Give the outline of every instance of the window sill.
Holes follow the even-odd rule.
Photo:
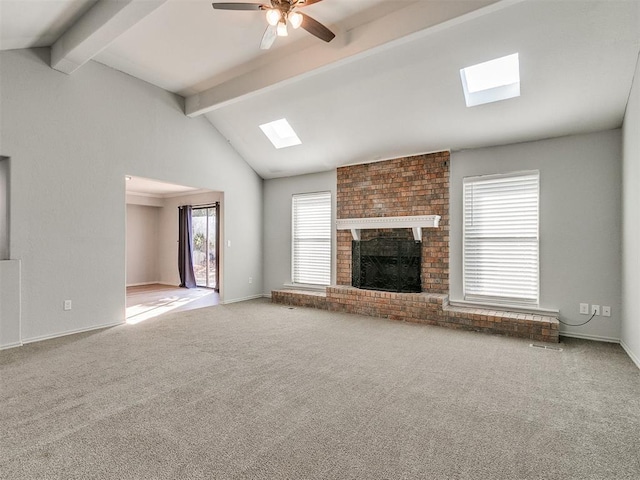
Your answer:
[[[560,312],[556,309],[548,309],[532,306],[513,305],[504,303],[494,303],[472,302],[461,300],[450,300],[449,305],[456,307],[472,307],[497,310],[502,311],[507,311],[521,313],[540,315],[558,317]]]
[[[325,292],[327,285],[302,284],[300,283],[286,283],[282,286],[286,289],[304,290]]]

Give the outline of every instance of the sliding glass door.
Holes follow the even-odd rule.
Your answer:
[[[203,207],[193,207],[192,214],[193,266],[197,286],[218,289],[218,256],[219,204]]]

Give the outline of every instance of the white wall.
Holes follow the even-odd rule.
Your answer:
[[[127,204],[126,209],[126,286],[139,285],[159,282],[160,276],[159,258],[160,228],[160,208],[131,204]]]
[[[48,49],[0,51],[0,85],[0,151],[12,160],[12,181],[10,211],[10,249],[12,258],[22,259],[22,341],[28,341],[123,322],[125,314],[125,174],[225,192],[225,236],[234,243],[225,256],[224,280],[226,301],[262,294],[259,283],[247,284],[247,272],[262,272],[262,180],[228,144],[204,117],[190,119],[184,115],[182,98],[98,63],[90,62],[70,76],[50,69]],[[73,311],[62,311],[64,299],[73,300]]]
[[[561,333],[588,338],[617,341],[620,337],[621,307],[621,270],[620,247],[621,209],[621,130],[608,131],[505,146],[454,152],[451,158],[450,296],[452,300],[462,300],[462,182],[464,177],[528,170],[540,170],[540,307],[560,310],[562,321],[575,324],[583,322],[589,318],[579,314],[579,303],[585,303],[611,306],[612,316],[608,318],[599,316],[583,327],[568,327],[561,324]]]
[[[332,225],[335,225],[337,174],[336,170],[327,172],[284,178],[265,180],[263,209],[264,223],[264,291],[268,296],[272,290],[282,288],[284,284],[291,282],[291,238],[292,224],[291,200],[293,194],[317,192],[322,191],[331,191],[332,199]],[[332,271],[331,282],[335,285],[336,265],[336,240],[334,227],[332,239]]]
[[[212,204],[220,201],[220,239],[224,238],[224,213],[225,208],[223,195],[219,192],[204,193],[178,196],[164,199],[160,215],[160,248],[159,252],[160,260],[160,283],[176,286],[180,284],[178,269],[178,238],[179,234],[178,213],[178,207],[184,205],[197,205]],[[254,284],[261,290],[261,286],[259,276],[261,272],[257,265],[247,266],[246,275],[255,279]],[[221,269],[224,264],[225,254],[232,249],[220,245],[220,261]],[[222,283],[220,294],[224,293],[225,287]]]
[[[623,275],[622,285],[623,291],[623,311],[621,333],[621,344],[640,368],[640,309],[638,302],[640,295],[640,61],[636,68],[635,78],[624,119],[623,130],[623,239],[622,255]]]

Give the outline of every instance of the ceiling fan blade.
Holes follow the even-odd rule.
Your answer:
[[[262,38],[261,44],[260,45],[260,49],[264,50],[268,50],[272,46],[275,41],[277,37],[277,26],[268,25]]]
[[[247,10],[263,10],[270,7],[266,6],[262,4],[254,3],[249,3],[227,2],[223,2],[219,3],[212,3],[213,9],[232,10],[236,10],[240,11]]]
[[[301,27],[313,35],[325,41],[325,42],[329,42],[335,38],[335,34],[326,27],[311,17],[303,13],[299,13],[302,15],[303,19]]]
[[[296,7],[303,7],[311,5],[319,2],[323,0],[299,0],[296,5]]]

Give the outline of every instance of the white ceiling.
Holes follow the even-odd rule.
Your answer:
[[[159,6],[107,44],[93,59],[188,98],[186,111],[191,117],[203,113],[262,177],[269,178],[326,170],[341,165],[433,151],[504,144],[619,127],[622,121],[640,47],[640,0],[505,0],[327,0],[305,8],[305,12],[330,27],[338,36],[328,45],[300,29],[277,41],[268,53],[257,48],[267,23],[260,12],[213,11],[209,1],[155,0]],[[0,48],[5,49],[52,45],[95,2],[91,1],[23,1],[0,0]],[[459,78],[460,68],[516,52],[520,54],[522,97],[467,109]],[[302,145],[276,150],[259,129],[259,125],[285,116],[303,141]]]
[[[184,96],[200,92],[264,62],[266,57],[272,59],[287,55],[280,50],[295,43],[307,45],[319,42],[301,29],[297,30],[290,29],[288,39],[278,39],[270,51],[266,52],[259,49],[260,42],[267,24],[263,13],[257,12],[212,10],[211,1],[171,0],[121,36],[95,58],[100,62]],[[369,9],[379,15],[390,12],[392,7],[409,5],[417,0],[326,0],[321,3],[308,7],[304,11],[323,23],[332,25],[341,20],[351,27],[359,20],[366,22],[372,14],[354,19],[353,15]],[[260,3],[260,0],[235,0],[247,3]]]
[[[0,0],[0,49],[5,50],[49,46],[55,42],[65,30],[90,8],[95,4],[97,0]]]
[[[140,194],[158,197],[167,197],[181,195],[189,193],[198,193],[203,190],[197,188],[178,185],[140,177],[131,176],[127,176],[125,186],[126,192],[129,194]]]

